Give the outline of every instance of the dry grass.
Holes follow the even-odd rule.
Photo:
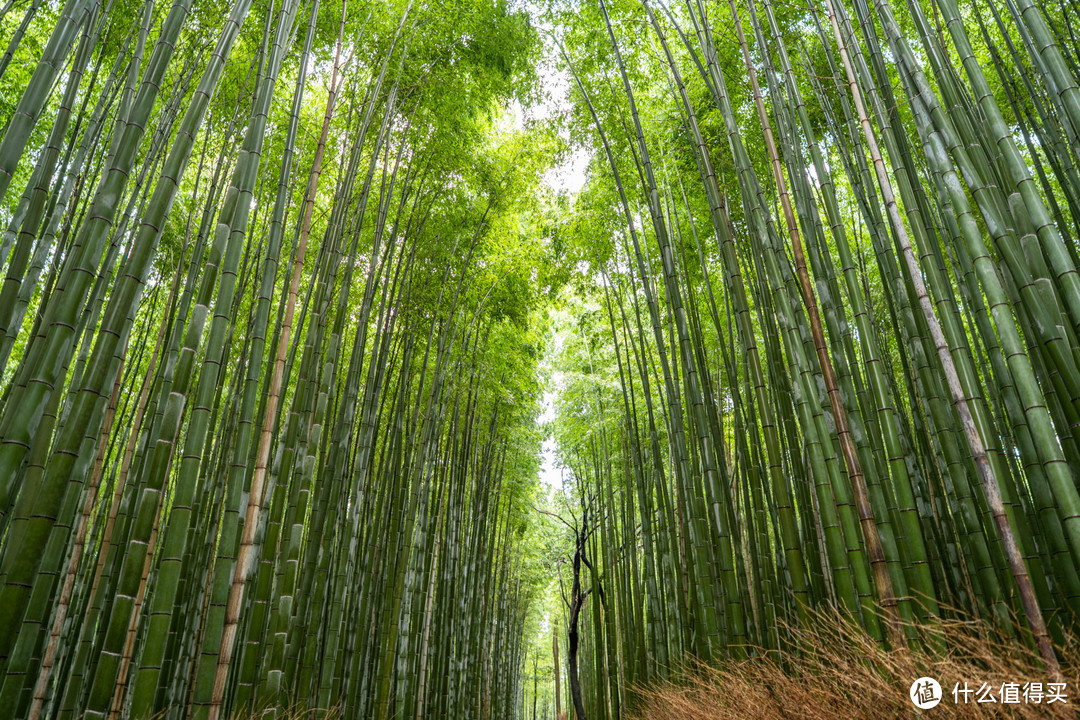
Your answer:
[[[315,708],[306,708],[298,704],[284,708],[269,708],[259,711],[234,713],[231,720],[342,720],[343,715],[339,707],[327,709]]]
[[[637,720],[775,720],[789,717],[808,720],[858,719],[877,720],[920,717],[958,719],[1077,717],[1080,704],[1080,645],[1074,637],[1059,649],[1068,704],[1025,703],[1021,693],[1018,704],[1002,704],[1001,683],[1043,683],[1044,690],[1052,679],[1047,676],[1036,653],[1017,641],[1005,640],[981,624],[952,622],[941,627],[948,651],[938,654],[923,650],[886,652],[859,630],[832,617],[820,617],[811,630],[793,630],[802,652],[781,657],[775,653],[714,668],[697,665],[680,674],[679,681],[670,685],[636,689]],[[932,709],[916,710],[908,694],[913,681],[924,676],[934,677],[942,687],[942,702]],[[988,683],[998,703],[976,703],[977,692],[966,705],[954,703],[953,690],[957,682],[962,690],[964,683],[975,690]]]

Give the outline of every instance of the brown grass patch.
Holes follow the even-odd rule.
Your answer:
[[[953,719],[1077,717],[1076,708],[1080,703],[1080,643],[1072,636],[1059,650],[1067,703],[1047,704],[1049,678],[1037,654],[1018,640],[1005,639],[980,622],[946,622],[940,628],[947,651],[936,653],[926,649],[886,651],[858,628],[833,616],[819,616],[812,629],[788,629],[801,650],[797,653],[766,653],[752,659],[710,667],[699,664],[686,668],[672,684],[635,689],[637,720],[776,720],[790,718],[810,720],[884,720],[919,717]],[[942,699],[936,707],[918,711],[908,695],[913,681],[926,675],[940,682]],[[985,682],[997,703],[977,703],[978,692],[957,704],[952,691],[957,682],[961,690],[966,686],[979,692]],[[1043,683],[1042,703],[1024,702],[1023,683]],[[1002,703],[1001,684],[1019,684],[1019,704]],[[930,628],[919,628],[921,638],[930,636]]]

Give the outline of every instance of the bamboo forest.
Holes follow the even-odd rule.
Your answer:
[[[85,0],[0,0],[0,720],[354,720],[705,720],[1073,717],[1080,700],[1080,0]]]

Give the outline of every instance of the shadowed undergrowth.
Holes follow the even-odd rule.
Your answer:
[[[1071,636],[1057,648],[1062,665],[1066,704],[1059,701],[1049,703],[1052,678],[1047,677],[1037,653],[1019,640],[1004,638],[980,622],[947,622],[939,628],[948,650],[939,654],[925,648],[899,651],[884,650],[859,629],[834,617],[821,617],[812,629],[790,629],[801,652],[765,654],[745,661],[733,661],[714,668],[697,663],[687,668],[674,683],[636,689],[636,720],[772,720],[782,718],[887,720],[891,718],[925,717],[958,719],[1076,717],[1080,679],[1080,644]],[[914,680],[927,676],[939,681],[942,700],[935,708],[916,710],[908,694]],[[917,628],[920,637],[930,637],[931,628]],[[972,692],[964,704],[964,683]],[[980,696],[997,702],[976,702]],[[1034,702],[1041,686],[1041,702]],[[1016,697],[1003,698],[1003,692]]]

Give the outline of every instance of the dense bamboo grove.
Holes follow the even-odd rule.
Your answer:
[[[528,210],[521,204],[545,152],[524,133],[492,127],[491,108],[527,91],[535,36],[525,17],[498,4],[461,8],[448,26],[430,8],[308,3],[101,3],[73,0],[62,7],[8,4],[2,26],[24,13],[2,81],[22,94],[6,107],[0,186],[5,201],[4,370],[1,455],[0,714],[6,717],[226,717],[264,708],[337,707],[349,717],[510,717],[518,699],[518,664],[531,586],[522,580],[520,513],[535,474],[537,384],[527,305],[515,243]],[[499,48],[476,44],[484,35],[499,39]]]
[[[803,5],[779,0],[592,1],[511,8],[504,2],[210,0],[10,0],[0,7],[0,272],[0,715],[22,718],[221,717],[334,708],[347,718],[410,718],[629,717],[640,685],[670,680],[690,656],[718,665],[775,650],[798,658],[798,632],[836,611],[882,649],[910,645],[929,655],[951,649],[942,621],[977,618],[1040,655],[1048,679],[1059,675],[1056,647],[1075,635],[1080,607],[1080,48],[1076,2],[1043,9],[1030,0],[874,0]],[[577,194],[551,190],[542,177],[574,146],[591,155],[587,185]],[[554,440],[565,483],[549,493],[539,481],[541,432]],[[568,81],[564,106],[538,101],[543,53]],[[538,426],[546,375],[555,399],[551,423]]]
[[[1077,7],[950,0],[799,5],[775,0],[628,4],[599,0],[566,22],[559,49],[575,84],[574,122],[595,140],[591,179],[577,202],[587,278],[561,318],[563,385],[556,431],[562,461],[572,475],[569,506],[591,517],[581,583],[592,591],[579,615],[582,701],[577,716],[607,718],[632,713],[636,687],[672,678],[687,655],[722,664],[775,649],[797,659],[799,640],[784,628],[807,627],[834,609],[882,646],[948,650],[942,620],[979,618],[1040,653],[1047,678],[1059,675],[1055,645],[1076,633],[1080,459],[1076,438],[1078,389],[1077,236]],[[563,620],[573,622],[574,598],[567,597]]]

